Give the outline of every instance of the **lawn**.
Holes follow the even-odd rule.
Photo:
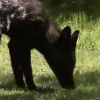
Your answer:
[[[62,89],[59,84],[58,81],[52,71],[49,67],[47,63],[41,54],[36,50],[32,50],[32,66],[33,70],[34,78],[36,85],[44,88],[45,90],[46,91],[42,93],[30,92],[27,89],[21,90],[17,88],[15,82],[14,84],[13,72],[12,74],[10,59],[8,50],[7,46],[7,42],[10,40],[4,35],[3,34],[2,43],[0,49],[0,100],[100,100],[100,18],[92,19],[92,17],[83,12],[79,13],[71,13],[68,18],[64,17],[62,14],[59,16],[55,18],[53,18],[58,24],[61,28],[62,28],[67,25],[71,26],[72,30],[72,32],[79,28],[80,32],[80,33],[77,45],[76,52],[76,57],[77,61],[76,66],[74,72],[74,76],[76,87],[74,90],[70,90],[66,89],[67,90]]]

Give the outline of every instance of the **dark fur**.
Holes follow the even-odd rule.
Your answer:
[[[30,16],[30,20],[31,20],[31,17],[38,18],[38,19],[41,18],[42,18],[42,21],[46,16],[47,18],[48,14],[47,10],[46,10],[44,5],[40,2],[37,0],[28,0],[28,3],[27,0],[0,0],[0,42],[1,40],[2,33],[6,34],[10,23],[9,24],[9,20],[13,19],[15,19],[11,17],[16,17],[16,19],[18,18],[22,20],[22,19],[26,18],[24,19],[28,19]],[[34,17],[36,16],[38,15],[38,17]],[[33,20],[37,20],[35,19],[34,19],[32,18]],[[26,16],[23,16],[24,15]]]
[[[44,6],[43,7],[42,3],[36,0],[32,0],[35,1],[27,4],[25,3],[21,3],[21,6],[17,7],[14,14],[10,17],[11,22],[10,23],[10,27],[7,33],[5,34],[7,35],[11,38],[9,43],[8,45],[10,53],[12,65],[12,67],[14,74],[16,82],[16,83],[19,87],[23,87],[24,86],[23,75],[24,75],[26,79],[26,83],[29,89],[32,90],[36,89],[36,87],[33,80],[31,65],[31,56],[30,51],[32,48],[36,48],[39,52],[43,54],[48,63],[58,79],[60,83],[63,88],[74,88],[73,72],[75,65],[76,61],[75,52],[76,44],[78,37],[79,32],[78,30],[76,31],[71,35],[71,30],[69,26],[66,26],[63,30],[59,30],[59,28],[53,23],[48,19],[48,13]]]

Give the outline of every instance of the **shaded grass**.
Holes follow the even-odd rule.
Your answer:
[[[0,92],[0,100],[99,100],[100,98],[100,52],[100,28],[99,26],[100,22],[100,18],[96,19],[97,20],[88,19],[87,15],[84,13],[74,13],[68,19],[64,18],[63,20],[62,16],[58,17],[55,21],[59,24],[61,28],[65,27],[67,25],[71,26],[72,30],[73,31],[77,29],[81,30],[80,31],[80,33],[77,45],[77,61],[76,66],[74,71],[74,75],[76,87],[76,89],[72,90],[65,90],[61,88],[56,78],[49,67],[47,63],[43,57],[38,51],[34,50],[32,50],[32,65],[34,77],[35,82],[37,86],[42,87],[47,91],[42,93],[29,92],[26,88],[23,90],[18,89],[15,84],[14,81],[13,74],[11,68],[10,59],[8,50],[7,46],[7,42],[10,40],[5,36],[3,34],[2,43],[2,44],[0,48]]]

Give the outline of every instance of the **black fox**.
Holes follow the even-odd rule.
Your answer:
[[[31,0],[34,1],[30,3],[30,2],[27,3],[23,0],[25,2],[21,2],[19,7],[19,5],[18,5],[13,13],[9,16],[10,22],[9,29],[3,34],[5,34],[10,37],[10,42],[9,40],[8,46],[10,54],[12,66],[13,71],[16,83],[18,87],[23,87],[24,85],[23,76],[25,76],[26,82],[27,85],[30,90],[36,90],[37,88],[34,82],[32,73],[31,62],[31,52],[30,54],[31,49],[35,48],[36,49],[41,53],[42,53],[44,57],[48,63],[50,67],[56,76],[60,83],[63,88],[69,88],[67,89],[75,88],[74,80],[73,77],[73,73],[76,61],[76,55],[75,57],[76,51],[76,43],[78,38],[79,32],[79,30],[76,30],[71,36],[71,30],[69,26],[66,26],[64,29],[60,30],[56,24],[50,21],[48,16],[48,12],[45,8],[40,1],[35,0]]]

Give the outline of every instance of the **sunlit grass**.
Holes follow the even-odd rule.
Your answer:
[[[59,17],[56,21],[60,26],[62,28],[63,28],[67,25],[71,26],[72,30],[72,32],[79,28],[80,32],[80,33],[77,45],[76,53],[77,61],[76,66],[74,72],[74,76],[76,87],[76,89],[72,90],[63,90],[60,86],[56,78],[49,67],[43,56],[38,51],[34,50],[32,50],[32,65],[34,78],[36,85],[44,88],[48,90],[47,91],[43,93],[40,93],[30,92],[26,89],[22,90],[18,89],[15,84],[11,67],[9,54],[7,46],[7,42],[10,40],[5,36],[3,34],[2,43],[0,49],[0,95],[0,100],[100,100],[100,33],[100,18],[96,19],[97,20],[88,19],[87,15],[85,13],[81,13],[75,14],[74,12],[69,18],[69,19]]]

